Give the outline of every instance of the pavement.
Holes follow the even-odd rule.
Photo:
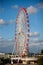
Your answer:
[[[7,65],[25,65],[23,64],[4,64]],[[24,64],[27,65],[38,65],[36,64]]]

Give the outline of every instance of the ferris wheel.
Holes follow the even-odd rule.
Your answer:
[[[15,49],[17,50],[15,50],[17,55],[26,55],[28,50],[29,50],[28,46],[29,42],[29,35],[30,37],[29,32],[30,32],[29,25],[28,14],[26,9],[25,8],[21,8],[18,14],[16,21],[16,25],[15,38],[15,46],[16,44]]]

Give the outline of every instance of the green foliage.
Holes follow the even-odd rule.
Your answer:
[[[43,56],[40,56],[38,60],[38,65],[43,65]]]
[[[2,58],[1,61],[4,63],[1,65],[4,65],[8,63],[12,63],[11,62],[10,58],[5,58],[7,59]]]
[[[7,53],[10,55],[12,55],[12,53]]]
[[[41,50],[41,54],[43,54],[43,50]]]

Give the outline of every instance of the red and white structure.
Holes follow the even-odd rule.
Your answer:
[[[16,53],[18,55],[27,55],[28,49],[29,51],[29,45],[28,47],[29,43],[29,38],[30,34],[29,36],[30,30],[29,25],[30,27],[29,22],[28,17],[29,19],[27,11],[25,8],[21,8],[19,11],[16,21],[16,25],[15,36],[15,43],[16,47],[15,45]]]

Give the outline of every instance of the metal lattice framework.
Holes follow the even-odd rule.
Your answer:
[[[15,37],[15,41],[16,47],[15,45],[16,49],[15,47],[16,51],[16,54],[19,55],[26,55],[28,50],[29,50],[28,46],[29,40],[29,35],[30,37],[29,32],[30,32],[29,25],[28,14],[26,9],[25,8],[21,8],[18,14],[16,21],[16,26]]]

